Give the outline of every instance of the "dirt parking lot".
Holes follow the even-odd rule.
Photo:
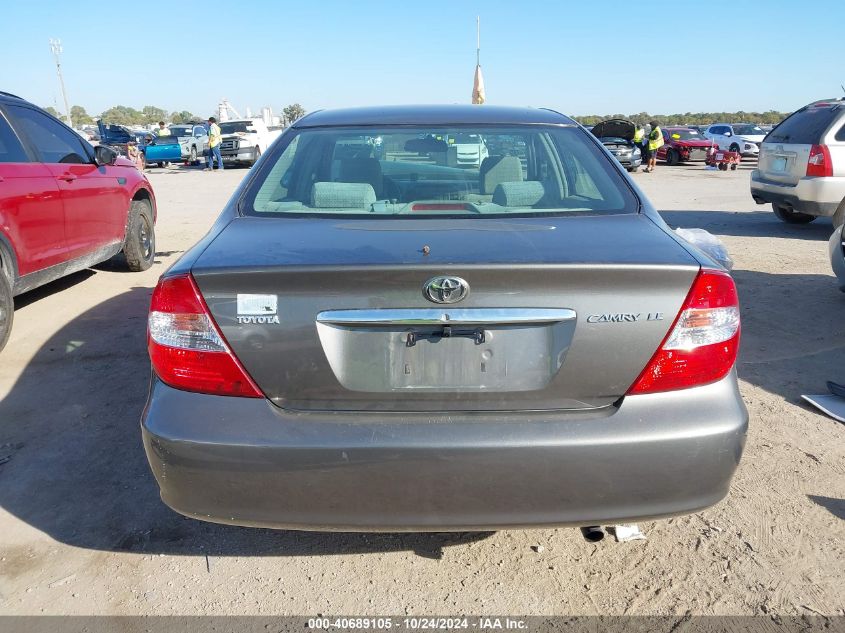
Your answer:
[[[0,363],[0,613],[11,614],[616,614],[845,614],[845,426],[802,405],[799,394],[823,392],[826,379],[845,380],[845,295],[837,291],[827,258],[828,220],[804,226],[785,226],[765,207],[755,206],[748,193],[749,168],[715,173],[696,166],[670,168],[660,165],[654,174],[635,173],[635,178],[672,226],[704,228],[722,237],[734,259],[743,315],[743,341],[738,370],[752,422],[747,447],[729,497],[718,506],[695,515],[641,525],[649,540],[618,544],[609,539],[590,545],[575,528],[466,534],[331,534],[247,529],[208,524],[181,517],[162,505],[140,443],[139,417],[146,398],[149,370],[145,349],[145,318],[151,291],[159,274],[205,232],[247,170],[212,173],[174,168],[150,174],[159,202],[157,264],[144,274],[130,274],[105,265],[17,298],[14,330]]]

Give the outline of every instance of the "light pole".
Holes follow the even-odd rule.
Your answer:
[[[56,67],[65,107],[65,115],[68,125],[72,126],[72,122],[70,110],[62,75],[61,70],[60,55],[63,51],[62,45],[60,40],[50,38],[50,46],[55,59]]]

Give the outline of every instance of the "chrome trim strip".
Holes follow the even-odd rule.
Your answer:
[[[317,316],[317,323],[352,326],[423,325],[504,325],[527,324],[548,324],[574,320],[577,314],[574,310],[563,308],[479,308],[475,309],[378,309],[356,310],[334,310],[320,312]]]

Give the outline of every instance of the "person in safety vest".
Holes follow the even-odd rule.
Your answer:
[[[651,130],[648,136],[647,148],[648,164],[645,170],[646,173],[653,172],[656,165],[657,155],[657,151],[664,143],[662,131],[656,121],[650,121]]]
[[[633,138],[633,143],[635,148],[640,150],[642,156],[644,157],[645,155],[644,141],[645,137],[645,129],[640,125],[635,124],[635,130]]]
[[[209,117],[208,122],[208,128],[209,148],[207,158],[207,164],[206,171],[213,171],[214,163],[214,159],[216,158],[219,170],[223,172],[224,168],[221,152],[221,145],[222,139],[221,134],[221,130],[214,117]]]
[[[159,128],[156,132],[157,137],[170,136],[171,134],[170,130],[166,127],[164,121],[158,121]]]

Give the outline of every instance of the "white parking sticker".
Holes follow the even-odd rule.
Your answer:
[[[277,295],[249,294],[237,294],[237,321],[241,324],[280,324],[277,314]]]

